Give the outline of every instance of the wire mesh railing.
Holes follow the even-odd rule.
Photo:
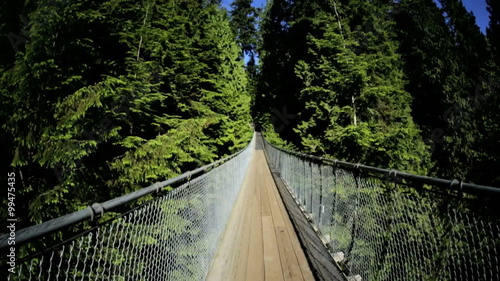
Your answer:
[[[99,204],[95,204],[90,208],[17,232],[16,245],[25,240],[25,247],[31,247],[49,236],[60,236],[61,223],[70,227],[75,221],[87,221],[89,216],[93,219],[104,212],[150,194],[154,195],[149,200],[132,209],[115,214],[109,219],[44,250],[19,261],[14,274],[8,274],[8,280],[203,280],[208,272],[239,192],[249,164],[255,141],[255,136],[249,146],[236,154],[191,172],[127,195]],[[0,238],[0,244],[2,248],[6,246],[6,236]]]
[[[304,211],[342,271],[355,280],[440,280],[500,280],[500,188],[482,186],[419,176],[367,166],[332,160],[288,151],[271,145],[264,140],[266,152],[271,165],[285,183],[297,203],[303,206]]]

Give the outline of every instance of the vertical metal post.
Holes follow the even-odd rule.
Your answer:
[[[346,252],[346,255],[349,259],[350,253],[351,253],[355,243],[356,235],[357,237],[358,225],[358,216],[359,198],[361,193],[359,191],[361,183],[360,184],[361,178],[361,171],[357,168],[353,175],[355,179],[356,191],[354,206],[353,219],[351,231],[351,238],[352,238],[349,244],[348,248]]]
[[[292,172],[291,161],[291,157],[290,155],[286,155],[288,156],[287,159],[287,182],[290,188],[291,188],[291,178],[293,174]]]
[[[306,171],[307,173],[306,164],[306,163],[304,159],[302,160],[303,166],[302,172],[303,178],[303,194],[301,202],[301,204],[305,206],[306,204],[306,194],[307,190],[306,188],[307,178],[306,178],[307,176]]]
[[[331,225],[334,230],[336,226],[335,216],[337,212],[338,205],[337,200],[338,187],[337,185],[338,181],[337,176],[337,166],[335,163],[332,169],[332,173],[333,177],[332,176],[333,181],[331,185],[333,190],[332,194],[333,198],[332,199],[332,203],[330,219],[330,227]]]
[[[313,164],[311,160],[309,160],[310,174],[310,186],[309,184],[310,200],[309,213],[312,214],[313,212],[313,197],[314,183]]]
[[[304,176],[303,171],[303,163],[302,158],[299,157],[298,174],[300,176],[299,181],[299,185],[298,198],[297,198],[300,204],[301,203],[302,205],[302,201],[303,195],[302,197],[303,189]]]
[[[319,188],[319,194],[318,213],[318,227],[320,230],[322,225],[323,209],[323,185],[322,168],[322,163],[320,162],[318,166],[319,166],[319,177],[320,181]]]
[[[297,175],[297,171],[298,161],[297,156],[293,156],[293,191],[296,198],[299,191],[298,186],[299,177]]]

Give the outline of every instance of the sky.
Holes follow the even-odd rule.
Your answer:
[[[472,11],[476,18],[476,22],[484,34],[489,22],[489,14],[486,9],[486,0],[462,0],[467,10]],[[264,7],[266,0],[254,0],[253,6],[260,7]],[[233,2],[233,0],[223,0],[223,6],[228,8],[229,4]]]
[[[476,18],[476,22],[480,28],[483,33],[486,33],[486,28],[488,27],[489,21],[489,14],[487,10],[486,9],[486,0],[463,0],[463,3],[467,10],[472,11]]]

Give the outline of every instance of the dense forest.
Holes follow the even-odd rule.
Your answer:
[[[450,179],[455,178],[481,184],[500,186],[500,50],[500,7],[498,1],[487,0],[490,22],[486,34],[481,33],[473,15],[466,10],[460,0],[372,0],[303,0],[271,0],[262,10],[252,7],[252,0],[235,0],[227,11],[217,0],[8,1],[2,0],[0,14],[1,49],[0,56],[0,146],[2,181],[7,183],[5,171],[15,171],[17,176],[17,202],[25,202],[26,208],[18,208],[19,227],[33,224],[118,196],[215,160],[244,148],[252,136],[252,123],[273,142],[312,154]]]
[[[269,2],[262,15],[259,46],[260,68],[255,106],[255,118],[268,132],[269,137],[279,141],[273,130],[292,147],[308,153],[361,163],[451,179],[456,179],[488,185],[500,186],[500,142],[499,41],[500,9],[498,1],[487,0],[490,22],[486,35],[482,34],[472,13],[468,12],[460,0],[408,0],[398,1],[376,0],[298,1],[274,0]]]
[[[75,1],[58,0],[50,2],[10,1],[2,3],[2,33],[7,42],[2,41],[0,80],[2,171],[13,169],[17,175],[17,202],[25,202],[27,208],[17,208],[17,215],[25,219],[19,226],[36,223],[82,208],[94,202],[101,202],[195,168],[237,151],[246,146],[252,135],[251,127],[249,82],[241,58],[241,48],[237,45],[227,13],[212,1],[90,1]]]

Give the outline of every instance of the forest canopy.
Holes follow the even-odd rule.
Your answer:
[[[14,169],[18,176],[18,202],[25,202],[29,208],[19,209],[18,216],[29,220],[25,224],[37,223],[75,210],[96,202],[102,202],[221,158],[245,147],[251,138],[250,96],[248,79],[227,13],[212,1],[125,1],[121,0],[101,1],[78,1],[56,0],[35,2],[11,1],[2,4],[2,35],[15,43],[11,46],[4,42],[0,70],[1,131],[0,136],[3,171]]]
[[[256,119],[268,131],[268,135],[304,152],[343,160],[449,179],[455,179],[500,187],[500,114],[500,89],[498,52],[500,19],[498,1],[487,1],[490,21],[486,34],[481,33],[474,16],[459,0],[438,0],[368,1],[362,0],[302,1],[274,0],[267,3],[260,25],[261,43],[258,48],[260,57],[260,73],[255,105]],[[291,118],[282,122],[283,111]]]

